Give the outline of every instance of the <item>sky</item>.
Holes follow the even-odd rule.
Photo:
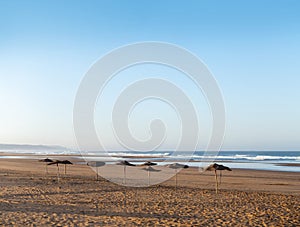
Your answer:
[[[171,43],[182,47],[192,52],[205,63],[216,79],[222,92],[226,109],[226,131],[222,150],[300,150],[300,91],[299,87],[300,83],[300,2],[295,0],[275,1],[137,1],[66,1],[34,1],[0,0],[0,143],[60,145],[76,149],[76,140],[73,128],[73,106],[77,91],[83,78],[93,63],[112,50],[124,45],[146,41],[155,41]],[[205,149],[210,136],[212,121],[209,108],[203,95],[184,74],[165,67],[145,65],[132,69],[128,69],[115,76],[105,88],[95,107],[95,125],[99,138],[106,148],[114,150],[122,149],[111,127],[111,110],[114,102],[122,90],[133,81],[150,77],[166,79],[180,87],[190,98],[199,113],[200,135],[198,149]],[[132,110],[129,121],[132,134],[141,141],[149,138],[149,122],[154,117],[161,118],[168,126],[167,137],[160,149],[174,149],[180,136],[180,120],[177,113],[170,106],[156,100],[146,100]],[[88,144],[86,149],[98,150],[97,144]]]

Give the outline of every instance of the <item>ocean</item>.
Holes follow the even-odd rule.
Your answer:
[[[217,156],[211,155],[202,151],[197,151],[192,154],[192,156],[190,152],[176,152],[176,154],[169,152],[163,152],[133,152],[109,153],[115,157],[120,157],[124,158],[129,157],[130,161],[136,161],[136,159],[131,157],[137,156],[141,156],[139,161],[147,161],[151,157],[151,161],[164,161],[164,164],[168,164],[174,162],[180,162],[184,163],[190,156],[190,161],[189,161],[188,165],[198,167],[202,167],[211,163],[215,162],[219,164],[223,164],[232,168],[250,169],[261,170],[281,171],[285,171],[300,172],[300,151],[220,151]],[[149,156],[149,158],[145,158],[145,156]],[[188,157],[186,153],[189,153]]]
[[[220,151],[217,156],[211,155],[202,151],[188,152],[154,151],[148,152],[126,151],[116,152],[118,151],[108,152],[101,152],[91,151],[83,152],[57,149],[59,150],[51,149],[52,150],[39,149],[35,150],[32,149],[28,150],[0,150],[0,152],[5,152],[9,153],[20,154],[19,156],[0,155],[0,158],[32,158],[32,156],[36,156],[36,158],[40,158],[41,155],[72,155],[77,156],[83,155],[86,161],[106,161],[111,163],[122,160],[127,160],[131,162],[138,163],[146,161],[158,162],[158,164],[167,164],[175,162],[186,163],[187,158],[189,161],[188,165],[196,167],[202,167],[211,163],[214,162],[228,166],[232,168],[279,171],[285,171],[300,172],[300,151]]]

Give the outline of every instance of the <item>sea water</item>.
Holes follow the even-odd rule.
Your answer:
[[[183,163],[197,167],[202,167],[214,162],[228,166],[234,168],[280,171],[287,171],[300,172],[300,151],[221,151],[217,153],[200,151],[191,152],[179,151],[174,152],[170,151],[150,151],[146,152],[130,151],[103,151],[99,152],[95,151],[82,152],[78,151],[61,150],[57,151],[53,150],[32,150],[28,151],[22,150],[20,151],[16,150],[0,151],[3,152],[22,154],[17,158],[32,158],[32,155],[70,155],[79,156],[83,155],[86,161],[94,161],[99,160],[111,162],[115,161],[126,160],[137,163],[147,161],[159,162],[157,164],[167,164],[175,162]],[[16,156],[4,156],[0,154],[0,158],[16,158]],[[26,154],[30,154],[30,156],[26,156]],[[114,157],[111,159],[107,158],[109,157]],[[188,159],[189,163],[186,163]]]

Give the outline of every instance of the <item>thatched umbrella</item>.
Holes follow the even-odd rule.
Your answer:
[[[151,166],[154,166],[158,164],[153,162],[148,161],[138,166],[147,166],[147,168],[142,169],[147,171],[148,169],[148,186],[150,186],[150,172],[152,171],[153,173],[155,169],[151,168],[151,170],[150,169]]]
[[[48,158],[46,158],[44,159],[39,160],[39,162],[43,162],[46,163],[45,167],[45,171],[47,175],[48,173],[48,167],[47,163],[50,163],[54,161]]]
[[[73,163],[68,160],[64,160],[60,162],[60,164],[64,164],[64,173],[66,176],[66,166],[69,165],[73,165]]]
[[[222,165],[220,165],[216,163],[210,165],[205,169],[209,171],[213,171],[215,172],[216,188],[216,194],[218,193],[219,183],[218,184],[217,170],[221,171],[220,172],[220,183],[221,185],[221,180],[222,172],[223,170],[232,171],[229,167]]]
[[[55,161],[51,162],[53,163],[46,164],[48,165],[52,165],[56,164],[57,166],[57,178],[59,182],[59,164],[64,164],[64,172],[66,176],[66,166],[70,164],[70,165],[74,164],[68,160],[62,160],[64,161],[57,160]]]
[[[151,165],[148,165],[148,167],[142,169],[148,172],[148,186],[150,186],[150,172],[159,172],[162,170],[153,169],[155,168],[151,167]],[[156,166],[156,163],[155,164]]]
[[[115,164],[118,165],[122,165],[124,167],[123,170],[123,183],[126,187],[126,168],[128,166],[136,166],[136,165],[129,162],[125,160],[121,161]],[[124,189],[124,207],[126,207],[126,188],[125,186]]]
[[[92,167],[96,168],[96,179],[98,182],[98,177],[99,173],[98,175],[99,170],[98,172],[98,167],[104,166],[106,163],[101,161],[91,161],[93,162],[88,162],[87,165]]]
[[[177,190],[177,177],[178,169],[185,169],[190,167],[188,165],[184,165],[179,163],[173,163],[171,164],[166,165],[167,167],[175,170],[175,187]]]
[[[125,160],[121,161],[115,164],[119,165],[123,165],[124,166],[123,171],[123,184],[126,185],[126,167],[129,166],[136,166],[136,165],[129,162]]]
[[[50,163],[46,164],[49,165],[56,165],[57,167],[57,181],[59,181],[60,174],[59,171],[59,165],[60,161],[59,160],[55,160],[57,161],[54,161]]]

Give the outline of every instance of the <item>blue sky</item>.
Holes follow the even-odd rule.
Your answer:
[[[300,53],[300,1],[151,1],[18,1],[0,0],[0,124],[0,143],[58,144],[70,147],[76,147],[72,123],[73,105],[76,93],[81,80],[91,65],[102,56],[113,49],[127,44],[144,41],[159,41],[177,44],[191,51],[204,61],[214,75],[223,92],[227,114],[227,129],[223,149],[270,150],[300,150],[300,107],[299,103],[300,93],[300,69],[299,65]],[[191,97],[203,117],[201,121],[204,126],[204,141],[209,136],[209,114],[204,106],[203,97],[193,90],[193,85],[184,80],[175,79]],[[108,130],[109,119],[96,117],[100,137],[106,141],[108,149],[119,149],[118,145],[105,130]],[[160,115],[172,125],[171,131],[178,126],[176,115],[167,107],[159,103],[149,103],[162,111],[152,113]],[[131,120],[137,137],[147,138],[146,131],[138,127],[142,121],[151,117],[144,113],[140,119]],[[163,149],[171,148],[176,143],[178,134],[172,134]],[[118,78],[115,85],[107,89],[106,97],[113,97],[117,91]],[[96,105],[100,108],[109,106],[108,100]],[[205,147],[205,141],[200,143],[199,148]],[[98,149],[91,144],[89,149]]]

